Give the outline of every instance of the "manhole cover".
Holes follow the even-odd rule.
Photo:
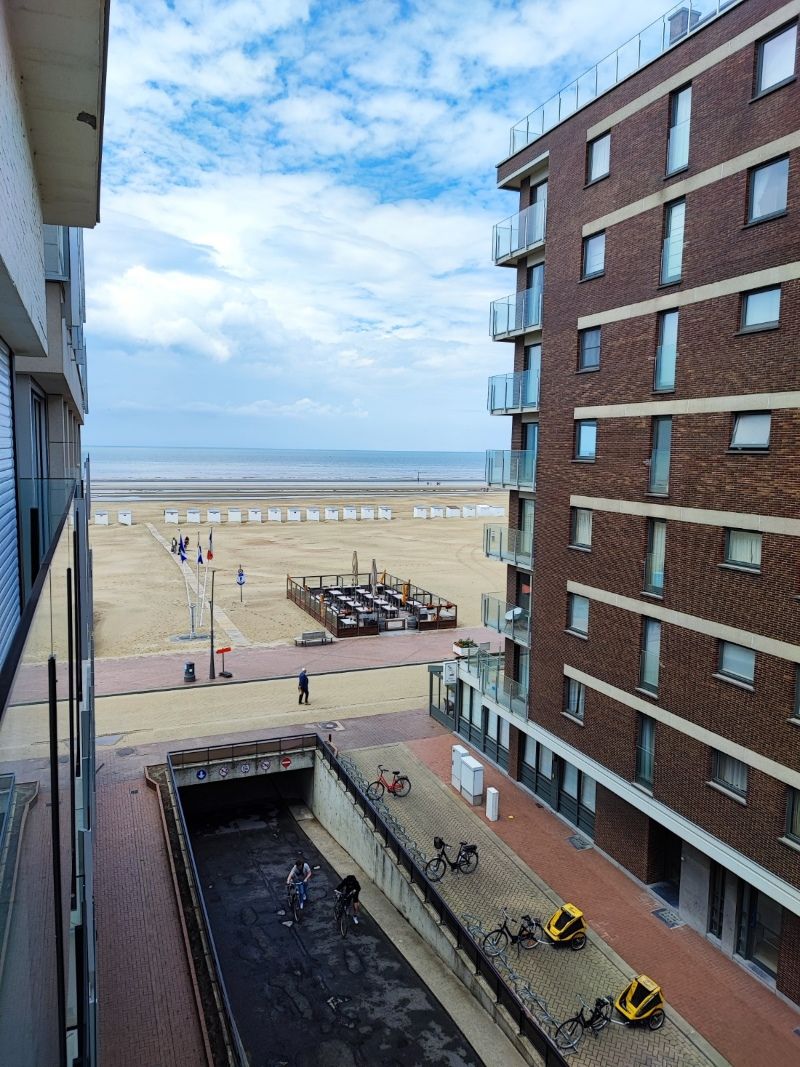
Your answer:
[[[656,909],[651,913],[659,919],[671,929],[683,926],[685,923],[678,913],[667,907]]]
[[[132,755],[136,753],[136,749],[132,747],[123,747],[116,749],[115,753],[117,757],[123,757]]]
[[[591,841],[588,840],[578,835],[573,835],[568,838],[568,841],[575,849],[580,851],[588,849],[592,847]]]
[[[316,724],[320,729],[328,731],[340,731],[344,729],[343,725],[340,721],[332,720],[331,721],[321,722]]]

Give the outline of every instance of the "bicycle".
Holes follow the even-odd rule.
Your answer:
[[[530,950],[538,946],[544,938],[542,923],[538,918],[533,918],[528,914],[523,915],[518,924],[512,919],[507,909],[502,907],[503,921],[501,925],[487,933],[483,940],[483,950],[488,956],[493,957],[501,954],[511,945],[515,945],[519,955],[520,946],[526,950]],[[511,929],[510,922],[519,926],[519,933],[514,933]]]
[[[301,912],[299,894],[296,884],[292,882],[287,885],[287,899],[290,912],[293,914],[295,922],[300,922]]]
[[[393,771],[393,778],[391,782],[387,781],[384,772],[388,769],[382,765],[378,765],[379,777],[368,785],[367,796],[374,801],[381,798],[385,791],[399,797],[406,797],[411,789],[410,779],[399,771]]]
[[[353,907],[352,898],[348,895],[344,894],[338,890],[334,890],[335,897],[334,908],[334,916],[335,922],[340,933],[343,938],[347,936],[350,920],[353,913]]]
[[[577,1014],[561,1023],[555,1032],[555,1041],[558,1048],[562,1050],[571,1049],[576,1050],[587,1028],[596,1038],[608,1025],[611,1018],[613,998],[609,996],[596,998],[594,1007],[590,1010],[584,999],[580,995],[581,1007]],[[585,1013],[590,1011],[589,1016]]]
[[[459,870],[466,874],[474,872],[478,864],[478,853],[476,845],[461,841],[455,861],[450,859],[447,850],[452,847],[437,835],[434,839],[434,847],[439,850],[437,855],[427,862],[425,869],[425,876],[432,882],[437,882],[443,877],[448,867],[453,871]]]

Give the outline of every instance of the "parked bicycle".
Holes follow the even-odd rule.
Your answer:
[[[600,997],[596,998],[594,1007],[590,1009],[585,1000],[579,996],[581,1007],[577,1014],[561,1023],[555,1034],[555,1041],[558,1048],[564,1050],[577,1048],[587,1028],[596,1038],[607,1027],[611,1019],[613,1000],[612,996]]]
[[[433,882],[440,881],[449,867],[452,871],[459,870],[466,874],[474,872],[478,864],[478,853],[476,845],[461,841],[456,860],[451,860],[447,850],[451,848],[442,838],[437,836],[434,840],[434,847],[438,850],[438,854],[426,863],[425,870],[426,877]]]
[[[523,915],[519,923],[512,919],[507,909],[502,907],[503,919],[502,924],[485,935],[483,942],[483,948],[487,955],[496,956],[502,953],[511,945],[516,945],[518,955],[521,947],[529,951],[539,945],[544,937],[542,922],[537,918],[533,918],[527,914]],[[517,933],[512,932],[511,925],[518,925],[519,929]]]
[[[379,778],[370,783],[367,789],[367,795],[370,799],[377,800],[383,796],[385,791],[399,797],[407,796],[411,788],[410,778],[397,770],[393,771],[393,777],[391,782],[387,780],[384,772],[388,769],[382,765],[378,765]]]
[[[287,887],[287,898],[289,911],[293,915],[295,922],[300,922],[301,914],[300,902],[298,890],[295,882],[290,882]]]
[[[335,897],[334,906],[334,917],[337,928],[344,939],[347,935],[353,912],[352,897],[335,889],[334,892]]]

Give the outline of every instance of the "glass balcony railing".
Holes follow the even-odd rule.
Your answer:
[[[533,450],[489,450],[486,454],[486,480],[488,485],[514,489],[535,490],[536,480],[537,451]]]
[[[683,237],[683,231],[674,236],[664,238],[662,246],[661,272],[660,279],[662,284],[666,284],[680,281],[682,275]]]
[[[690,119],[687,119],[670,128],[668,137],[667,170],[668,175],[684,168],[688,165],[690,129]]]
[[[647,789],[652,791],[654,776],[654,752],[652,748],[647,748],[637,745],[636,750],[636,757],[635,780],[638,784]]]
[[[660,668],[660,652],[642,650],[640,656],[639,687],[655,695],[658,693]]]
[[[488,398],[488,410],[493,414],[502,414],[511,412],[534,411],[539,408],[540,371],[526,371],[494,376],[489,379]]]
[[[494,559],[527,569],[531,569],[533,564],[533,531],[517,529],[503,525],[493,524],[487,524],[484,528],[484,553],[489,559]]]
[[[511,128],[510,155],[514,154],[543,135],[576,112],[658,57],[690,34],[703,27],[714,17],[741,0],[684,0],[572,82]]]
[[[666,495],[669,490],[670,460],[670,448],[654,448],[651,453],[649,468],[648,492]]]
[[[490,653],[480,650],[459,660],[459,668],[478,681],[481,693],[515,715],[527,720],[528,696],[527,684],[516,681],[504,672],[504,653]]]
[[[664,586],[664,562],[663,553],[656,554],[648,552],[645,559],[645,570],[644,585],[645,591],[659,595],[663,594]]]
[[[675,344],[664,344],[657,347],[654,381],[654,391],[668,391],[674,389],[677,358],[677,348]]]
[[[22,580],[22,606],[26,604],[39,571],[66,514],[76,485],[75,479],[17,479],[20,534],[19,548]]]
[[[483,625],[495,630],[504,636],[525,647],[530,648],[530,614],[529,610],[518,605],[508,603],[499,597],[491,594],[482,594],[482,617]]]
[[[493,254],[495,263],[499,263],[529,250],[545,240],[546,228],[546,202],[531,205],[522,211],[495,225],[493,229]]]
[[[518,292],[504,298],[491,302],[491,334],[494,340],[514,336],[529,330],[541,328],[542,322],[543,289],[538,287]]]

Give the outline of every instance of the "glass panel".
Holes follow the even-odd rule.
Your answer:
[[[575,594],[570,594],[570,599],[569,628],[580,633],[588,634],[589,616],[589,600],[585,597]]]
[[[595,458],[596,454],[597,424],[595,420],[584,420],[577,423],[577,432],[576,453],[578,459]]]
[[[562,792],[576,800],[578,796],[578,771],[576,767],[566,762],[563,765],[564,769],[563,773]]]
[[[726,536],[726,562],[732,563],[754,569],[761,569],[761,547],[762,541],[761,534],[749,531],[728,530]]]
[[[638,720],[638,740],[636,758],[636,769],[635,778],[636,782],[650,789],[653,785],[655,737],[655,723],[648,717],[639,713]]]
[[[721,644],[720,661],[720,672],[751,683],[754,677],[755,659],[755,651],[724,640]]]
[[[797,26],[793,25],[785,30],[762,43],[760,47],[759,64],[758,91],[761,92],[791,77],[794,73],[796,48]]]
[[[610,167],[610,133],[599,138],[590,144],[589,151],[589,172],[587,177],[589,182],[596,180],[608,174]]]
[[[659,685],[661,624],[656,620],[643,619],[643,627],[640,678],[640,687],[656,693]]]
[[[536,739],[526,733],[525,736],[523,756],[523,762],[535,769],[536,765]]]
[[[584,239],[584,253],[583,276],[587,277],[604,272],[605,239],[605,233],[600,233]]]
[[[800,791],[790,788],[787,806],[787,816],[786,835],[795,840],[800,840]]]
[[[682,271],[682,260],[685,219],[685,202],[680,201],[667,207],[666,212],[665,236],[662,253],[661,283],[667,283],[680,280]]]
[[[653,419],[653,447],[651,453],[649,482],[648,491],[652,493],[664,494],[668,493],[669,483],[672,421],[670,417],[662,417]]]
[[[584,547],[590,547],[592,536],[592,513],[591,509],[573,508],[573,518],[572,541],[573,545]]]
[[[691,86],[675,93],[672,99],[672,112],[668,143],[667,174],[672,173],[687,166],[689,155],[690,122],[691,106]]]
[[[567,678],[567,693],[566,712],[582,720],[584,716],[585,688],[583,684],[572,678]]]
[[[595,368],[599,366],[600,362],[601,342],[601,329],[598,327],[582,331],[580,334],[579,369]]]
[[[596,799],[596,784],[595,780],[585,774],[581,774],[581,802],[584,807],[593,812],[595,811]]]
[[[538,754],[539,762],[538,769],[540,774],[548,779],[552,779],[552,771],[553,755],[552,751],[547,748],[543,745],[539,743],[538,748]]]
[[[507,749],[509,746],[509,724],[507,720],[499,716],[498,729],[498,742],[500,746]]]
[[[771,413],[750,413],[735,416],[733,433],[730,448],[768,448],[769,441],[771,418]]]
[[[743,327],[749,327],[770,324],[779,322],[780,317],[781,287],[777,287],[746,294],[744,301]]]
[[[754,170],[751,175],[750,202],[750,222],[786,211],[789,162],[788,157]]]
[[[664,586],[664,576],[666,529],[666,522],[662,520],[649,520],[648,527],[648,551],[646,563],[646,572],[645,587],[646,591],[657,593],[663,592]]]
[[[762,893],[758,891],[756,907],[755,922],[752,933],[750,958],[761,966],[770,974],[775,975],[777,971],[782,922],[782,906]]]
[[[679,311],[669,311],[661,314],[659,321],[659,344],[657,350],[654,389],[659,390],[672,390],[675,385],[675,372],[677,356],[677,343],[679,319]]]

